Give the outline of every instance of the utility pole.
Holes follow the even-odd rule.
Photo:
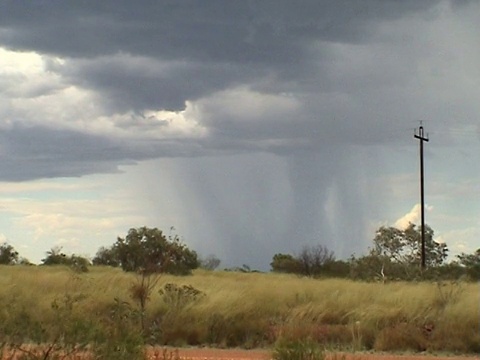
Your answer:
[[[415,131],[414,138],[419,139],[420,143],[420,175],[421,209],[421,265],[423,271],[426,267],[425,240],[425,221],[424,198],[424,162],[423,147],[423,143],[429,141],[428,134],[426,138],[424,135],[424,130],[422,125],[420,125],[418,131],[418,135]]]

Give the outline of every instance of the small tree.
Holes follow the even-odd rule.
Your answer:
[[[43,259],[42,260],[42,264],[45,265],[70,265],[69,259],[67,258],[66,254],[62,252],[62,247],[58,246],[54,246],[56,247],[53,247],[48,251],[46,253],[47,256]]]
[[[18,263],[19,263],[19,256],[18,252],[14,249],[14,247],[7,243],[3,243],[0,247],[0,264],[5,265],[14,265]]]
[[[313,246],[305,246],[300,253],[297,258],[300,263],[303,274],[307,276],[319,276],[324,270],[326,265],[336,260],[335,259],[334,252],[329,250],[326,246],[320,245]]]
[[[279,253],[274,255],[271,264],[272,271],[279,272],[301,274],[306,276],[315,277],[322,274],[327,275],[327,272],[330,276],[330,271],[333,270],[333,264],[336,260],[333,252],[323,245],[319,244],[314,246],[304,246],[298,255],[283,254]]]
[[[189,249],[180,240],[179,236],[165,236],[161,230],[154,228],[141,227],[137,229],[131,228],[125,238],[118,237],[116,242],[113,247],[112,252],[117,258],[120,265],[124,271],[135,272],[138,274],[137,281],[131,286],[130,291],[131,296],[138,304],[140,311],[140,323],[142,332],[145,332],[145,320],[146,306],[152,291],[159,280],[160,274],[167,273],[178,275],[185,275],[190,274],[193,269],[197,268],[199,264],[196,252]]]
[[[197,268],[199,264],[196,252],[191,250],[184,244],[180,240],[178,236],[170,236],[167,238],[162,231],[156,228],[151,229],[146,227],[135,229],[131,228],[125,238],[118,237],[114,246],[116,255],[120,265],[124,271],[142,271],[148,273],[160,273],[164,272],[177,275],[185,275],[190,274],[193,269]]]
[[[292,273],[297,274],[301,273],[302,269],[302,265],[299,260],[292,255],[288,254],[277,253],[273,257],[272,261],[270,265],[273,272],[286,273]]]

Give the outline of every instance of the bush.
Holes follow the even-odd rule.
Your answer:
[[[90,261],[86,258],[73,254],[69,256],[62,252],[62,247],[54,247],[50,250],[46,252],[47,255],[46,258],[42,259],[42,265],[63,265],[71,267],[74,271],[79,272],[88,272],[88,266],[90,265]]]

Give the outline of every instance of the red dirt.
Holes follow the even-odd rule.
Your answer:
[[[231,349],[190,348],[186,349],[178,349],[178,354],[181,359],[202,360],[271,360],[272,351],[265,350],[253,350]],[[423,355],[400,355],[376,353],[375,354],[365,353],[357,353],[353,354],[345,353],[331,353],[326,356],[333,360],[418,360],[480,360],[480,356],[434,356],[429,354]],[[149,350],[150,358],[155,359],[154,351],[161,355],[164,350],[163,348],[155,348]],[[175,349],[167,349],[168,353],[175,352]],[[165,360],[169,359],[161,356],[160,359]]]
[[[204,348],[183,348],[178,349],[174,348],[156,347],[152,347],[147,350],[147,358],[151,360],[252,360],[272,360],[272,352],[267,350],[220,349]],[[428,354],[422,355],[401,355],[377,353],[327,353],[327,360],[480,360],[480,355],[456,356],[436,356]],[[66,358],[69,359],[92,359],[87,353],[78,353]],[[22,352],[15,352],[17,356],[13,356],[7,352],[2,359],[18,359]]]

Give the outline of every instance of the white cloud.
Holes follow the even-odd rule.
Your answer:
[[[468,228],[455,229],[447,231],[440,233],[436,240],[437,242],[441,242],[446,243],[450,251],[450,258],[454,259],[455,255],[462,253],[473,253],[476,249],[480,248],[480,227],[478,226],[466,227]]]
[[[421,205],[419,204],[415,204],[410,211],[395,221],[394,226],[400,229],[406,229],[409,225],[411,223],[418,225],[419,225],[421,218]],[[429,212],[433,210],[433,206],[426,204],[425,206],[425,210]]]
[[[4,191],[0,200],[2,218],[6,228],[5,232],[11,239],[15,246],[27,249],[22,255],[35,262],[39,261],[46,250],[55,245],[63,245],[66,252],[87,253],[92,254],[102,245],[108,246],[114,242],[117,236],[126,233],[130,227],[144,226],[144,215],[141,208],[141,204],[130,198],[124,192],[122,179],[113,182],[105,177],[96,176],[62,182],[58,180],[21,183],[17,184],[9,183],[1,184]]]

